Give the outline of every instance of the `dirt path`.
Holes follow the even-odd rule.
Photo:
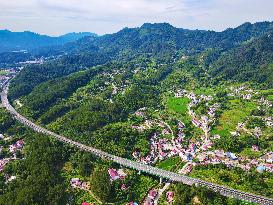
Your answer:
[[[170,182],[166,182],[168,183],[165,183],[164,187],[161,189],[159,189],[158,194],[154,201],[154,204],[157,205],[158,203],[158,201],[162,195],[165,191],[166,190],[167,190],[171,183]]]

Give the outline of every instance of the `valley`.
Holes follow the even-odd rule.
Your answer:
[[[15,63],[2,70],[0,76],[2,91],[1,125],[2,141],[1,183],[5,184],[1,190],[0,205],[15,197],[19,204],[31,200],[23,196],[28,180],[34,180],[33,186],[45,186],[44,193],[52,192],[56,189],[60,196],[52,200],[48,194],[38,195],[49,203],[53,200],[60,204],[69,199],[71,204],[91,203],[96,204],[233,204],[272,204],[273,145],[272,140],[273,123],[272,74],[272,23],[264,22],[255,24],[245,24],[235,29],[217,33],[177,29],[168,24],[145,24],[139,28],[122,30],[116,34],[93,38],[84,38],[72,43],[67,44],[57,49],[69,49],[71,53],[54,56],[33,62]],[[237,46],[234,40],[226,41],[229,35],[236,37],[236,32],[244,32],[237,40],[244,43]],[[203,43],[193,41],[191,35],[199,35],[204,38]],[[171,40],[176,46],[164,40],[169,38],[168,32],[174,33]],[[18,152],[14,150],[8,151],[8,147],[17,146],[18,142]],[[36,168],[46,174],[37,176]],[[52,182],[46,183],[48,175],[52,176]],[[18,159],[14,160],[11,155],[16,153]],[[136,42],[131,41],[132,36],[137,36]],[[187,36],[189,43],[180,36]],[[160,41],[158,36],[164,36]],[[9,192],[15,187],[14,192]]]

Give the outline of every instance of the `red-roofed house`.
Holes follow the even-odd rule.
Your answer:
[[[110,179],[113,181],[119,179],[119,175],[117,171],[114,169],[112,168],[108,170],[109,176],[110,174]]]
[[[127,188],[125,184],[122,184],[121,189],[123,190],[127,189]]]
[[[70,181],[71,186],[74,188],[79,187],[81,184],[82,183],[80,179],[78,178],[72,178]]]
[[[168,191],[166,194],[167,200],[169,203],[173,201],[174,196],[174,192]]]
[[[259,147],[256,145],[252,145],[252,150],[255,151],[259,151]]]
[[[196,120],[198,119],[193,119],[192,122],[196,127],[200,127],[201,125],[200,121]]]
[[[168,155],[166,153],[162,152],[160,152],[159,155],[160,160],[166,159],[164,158]]]
[[[148,197],[154,200],[155,198],[158,194],[159,193],[155,190],[151,190],[149,193]]]
[[[153,205],[154,203],[152,199],[150,198],[149,198],[145,201],[144,205]]]

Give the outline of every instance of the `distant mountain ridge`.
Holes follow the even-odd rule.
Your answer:
[[[7,30],[0,30],[0,53],[21,50],[27,50],[36,49],[42,47],[46,47],[53,46],[62,45],[69,42],[75,41],[83,37],[88,36],[96,37],[97,35],[93,33],[85,32],[75,33],[70,33],[57,37],[53,37],[45,35],[41,35],[33,32],[28,31],[20,32],[14,32]]]
[[[86,52],[100,52],[107,53],[114,56],[128,54],[144,53],[159,56],[164,55],[167,53],[173,53],[179,50],[188,53],[194,53],[202,51],[208,48],[218,48],[222,50],[227,50],[239,45],[243,42],[260,36],[268,32],[273,30],[273,22],[260,22],[255,24],[247,23],[243,24],[235,28],[229,28],[222,32],[209,31],[203,30],[192,30],[174,27],[168,23],[157,23],[153,24],[149,23],[144,23],[141,27],[133,28],[125,28],[116,33],[104,35],[97,38],[90,37],[86,37],[74,42],[66,44],[62,49],[67,53]]]

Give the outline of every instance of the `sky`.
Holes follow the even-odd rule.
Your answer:
[[[220,31],[230,27],[235,27],[245,22],[273,21],[273,0],[0,0],[0,29],[8,29],[14,31],[24,31],[26,30],[55,36],[70,32],[80,32],[87,31],[96,33],[100,35],[108,33],[114,33],[125,27],[140,27],[144,22],[154,23],[167,22],[176,27],[192,29],[200,29]]]

